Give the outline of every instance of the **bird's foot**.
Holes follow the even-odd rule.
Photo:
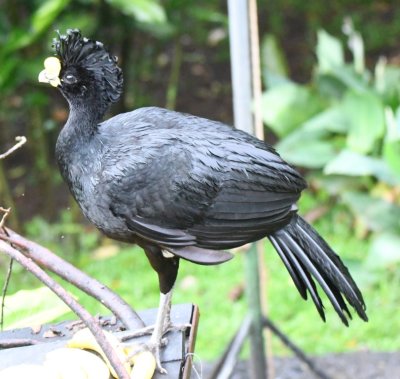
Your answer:
[[[150,351],[154,355],[156,362],[156,367],[159,372],[163,374],[167,374],[167,370],[162,367],[161,360],[161,349],[168,344],[168,340],[165,336],[168,332],[173,331],[180,331],[182,332],[191,327],[190,323],[174,325],[169,321],[165,321],[161,338],[156,338],[158,337],[154,334],[155,326],[153,325],[149,326],[130,332],[122,337],[121,341],[126,341],[130,339],[152,334],[152,336],[150,340],[146,342],[140,343],[132,347],[129,352],[129,357],[135,356],[137,354],[143,351]]]
[[[154,325],[149,325],[151,326],[146,326],[142,328],[139,329],[126,331],[121,339],[121,341],[126,341],[130,339],[135,338],[141,337],[146,335],[150,335],[153,333],[154,329]]]
[[[144,351],[150,351],[153,355],[155,359],[156,363],[156,369],[162,374],[167,374],[167,370],[162,367],[160,353],[161,355],[161,349],[166,346],[168,342],[168,338],[163,338],[159,341],[154,341],[151,339],[150,341],[138,344],[139,345],[132,346],[129,350],[128,360],[129,360],[136,355]]]
[[[130,339],[135,338],[141,337],[147,335],[151,335],[154,331],[155,325],[150,325],[136,330],[130,331],[125,332],[123,338],[122,336],[121,341],[126,341]],[[192,326],[190,323],[176,324],[169,323],[163,327],[163,335],[171,331],[184,331]]]

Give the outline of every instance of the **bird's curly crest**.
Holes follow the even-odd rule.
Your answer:
[[[61,62],[63,68],[74,66],[88,70],[94,75],[94,79],[102,83],[109,101],[116,102],[119,98],[122,92],[123,80],[122,70],[117,65],[117,58],[109,53],[101,42],[95,41],[82,36],[80,30],[76,29],[67,29],[65,36],[57,30],[57,37],[53,39],[53,47],[57,55]]]

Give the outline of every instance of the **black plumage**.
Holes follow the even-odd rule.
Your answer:
[[[296,203],[307,184],[300,174],[283,160],[271,146],[250,135],[215,121],[154,107],[143,108],[102,121],[110,104],[118,100],[122,89],[122,74],[114,57],[109,54],[102,44],[82,37],[78,30],[68,30],[66,35],[59,35],[53,43],[61,64],[59,89],[70,105],[70,117],[59,135],[56,147],[56,155],[62,175],[86,217],[105,234],[114,239],[138,244],[144,249],[153,267],[158,272],[161,293],[169,293],[175,281],[180,257],[201,264],[216,264],[231,259],[231,254],[223,250],[268,237],[282,259],[302,297],[306,299],[308,291],[322,318],[325,312],[314,281],[318,281],[345,325],[350,315],[346,301],[353,307],[362,319],[367,320],[363,298],[347,269],[339,258],[313,228],[297,215]],[[48,82],[54,79],[45,73]]]

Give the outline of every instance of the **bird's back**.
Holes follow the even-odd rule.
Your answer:
[[[303,178],[277,154],[271,146],[249,135],[218,122],[159,108],[152,107],[118,115],[101,124],[96,137],[104,148],[98,173],[91,174],[99,180],[97,202],[93,197],[91,203],[100,209],[111,209],[112,216],[126,221],[125,230],[127,234],[138,232],[131,221],[139,219],[149,225],[172,229],[184,230],[194,238],[196,245],[209,248],[220,249],[236,246],[261,237],[289,222],[293,206],[305,185]],[[117,229],[121,232],[121,224]]]

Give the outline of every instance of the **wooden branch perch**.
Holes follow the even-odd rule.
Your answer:
[[[89,295],[95,298],[111,311],[124,325],[128,329],[132,330],[144,327],[144,323],[133,309],[120,297],[106,286],[93,278],[84,273],[46,248],[38,244],[23,237],[9,228],[5,228],[6,233],[0,232],[0,239],[20,248],[23,254],[34,261],[39,265],[51,271]]]
[[[3,240],[0,240],[0,251],[2,251],[14,259],[34,275],[55,293],[73,312],[77,314],[79,318],[83,321],[93,334],[120,379],[129,379],[129,376],[114,350],[106,338],[101,327],[96,319],[90,315],[90,313],[79,304],[73,297],[69,295],[65,289],[56,282],[43,270],[29,258],[28,258],[21,252]]]

